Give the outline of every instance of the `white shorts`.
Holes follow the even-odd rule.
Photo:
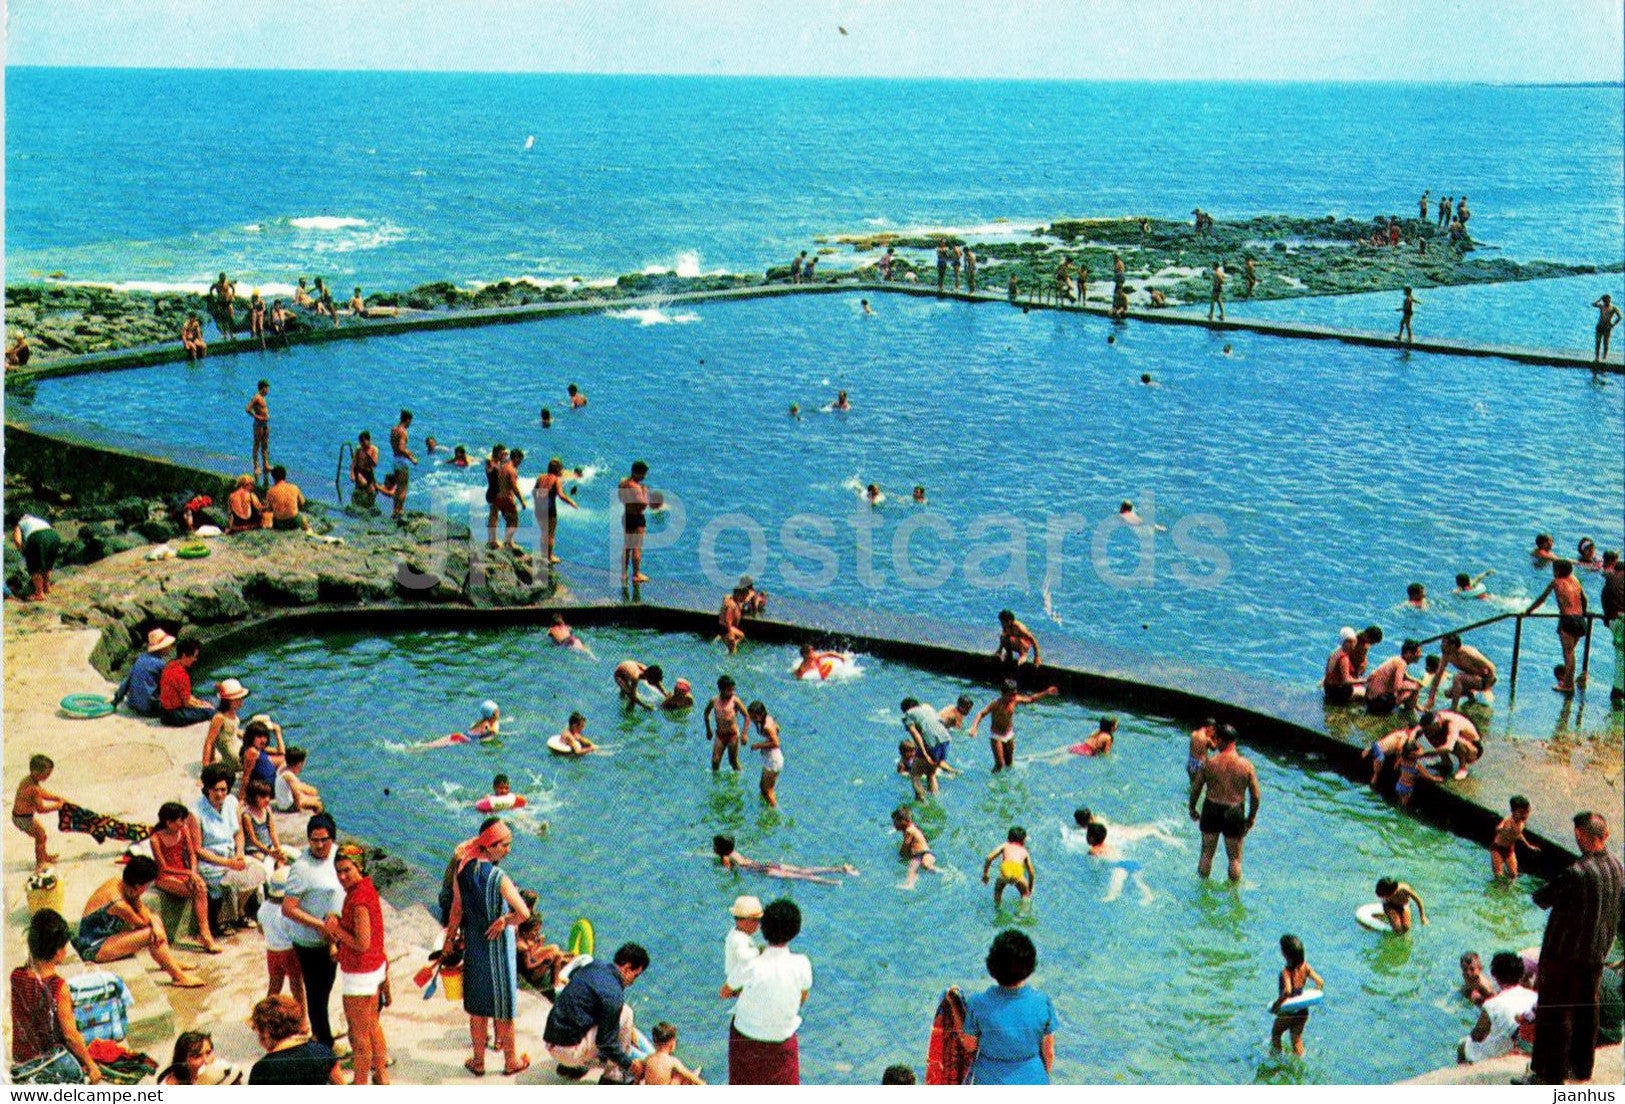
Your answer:
[[[783,772],[785,761],[781,749],[776,748],[763,752],[763,771],[777,774]]]
[[[339,971],[340,990],[343,997],[366,997],[376,995],[386,976],[387,967],[382,966],[373,971],[362,973],[353,973],[343,970]]]

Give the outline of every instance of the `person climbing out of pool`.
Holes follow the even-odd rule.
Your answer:
[[[1472,647],[1463,643],[1459,634],[1451,633],[1440,639],[1440,662],[1429,687],[1428,695],[1422,707],[1425,711],[1433,709],[1440,684],[1448,668],[1454,666],[1458,671],[1450,686],[1450,708],[1456,711],[1462,698],[1486,693],[1496,684],[1496,669],[1493,663]]]
[[[1014,716],[1016,708],[1058,694],[1058,687],[1052,686],[1036,694],[1026,695],[1020,693],[1015,679],[1007,679],[1002,683],[1000,695],[981,710],[970,723],[968,734],[974,738],[982,717],[991,715],[991,735],[990,744],[994,761],[993,774],[1013,766],[1015,750]]]
[[[1521,844],[1531,851],[1542,850],[1525,835],[1532,809],[1530,801],[1522,795],[1513,795],[1509,802],[1509,815],[1498,822],[1489,850],[1492,864],[1492,876],[1498,879],[1503,876],[1516,880],[1519,875],[1517,845]]]
[[[1027,626],[1016,618],[1012,610],[1004,609],[998,615],[1000,634],[994,657],[998,661],[1013,666],[1020,664],[1028,651],[1032,652],[1032,666],[1037,667],[1043,666],[1039,646],[1035,636]]]
[[[1414,343],[1414,335],[1412,331],[1412,324],[1414,308],[1420,301],[1414,298],[1413,290],[1409,285],[1403,288],[1404,296],[1402,304],[1398,309],[1402,315],[1396,340],[1404,340],[1410,343]]]
[[[379,460],[379,451],[373,443],[369,431],[363,430],[358,435],[357,443],[352,452],[352,461],[350,473],[352,483],[356,490],[371,495],[376,495],[379,489],[376,477],[376,470]]]
[[[269,426],[268,395],[270,388],[270,382],[261,378],[258,382],[256,391],[244,409],[252,421],[252,455],[251,462],[253,475],[258,479],[270,469],[268,454]]]
[[[584,755],[596,750],[596,745],[584,735],[586,721],[583,715],[578,712],[573,712],[568,716],[566,728],[558,734],[559,741],[566,746],[571,755]]]
[[[1428,753],[1418,738],[1406,742],[1400,750],[1398,761],[1398,775],[1395,782],[1394,793],[1402,807],[1408,808],[1413,798],[1416,784],[1420,778],[1438,784],[1444,779],[1427,768],[1422,761]]]
[[[556,646],[563,647],[582,652],[591,656],[590,648],[574,633],[572,628],[568,625],[562,613],[553,613],[547,634],[551,642]]]
[[[1415,902],[1419,921],[1424,925],[1428,924],[1423,900],[1413,887],[1392,877],[1385,876],[1377,881],[1375,891],[1383,908],[1383,915],[1395,933],[1405,933],[1411,931],[1410,903]]]
[[[1408,639],[1403,642],[1399,655],[1390,658],[1378,666],[1366,680],[1365,702],[1367,715],[1382,716],[1413,706],[1422,684],[1409,676],[1409,667],[1421,658],[1421,644],[1415,640]]]
[[[543,528],[545,561],[551,566],[562,561],[555,553],[555,545],[558,520],[557,503],[562,501],[573,509],[579,509],[578,503],[564,489],[562,477],[564,469],[562,461],[559,457],[551,457],[545,473],[536,480],[533,489],[533,503],[546,502],[545,520],[541,522]]]
[[[440,748],[457,745],[485,742],[496,738],[500,733],[500,708],[494,700],[486,699],[481,705],[481,717],[465,731],[454,732],[436,740],[418,745],[420,749]]]
[[[629,659],[621,662],[613,671],[613,678],[628,710],[638,706],[652,710],[654,707],[643,701],[638,692],[639,684],[646,684],[658,691],[662,699],[668,696],[663,684],[663,671],[659,665],[645,665],[635,660]]]
[[[913,823],[911,810],[906,806],[898,806],[891,815],[892,826],[901,836],[898,858],[909,865],[902,888],[913,889],[921,869],[940,873],[930,845],[921,829]]]
[[[1102,903],[1109,903],[1119,899],[1128,881],[1132,878],[1139,892],[1141,905],[1148,905],[1155,899],[1155,895],[1144,879],[1142,864],[1136,860],[1122,857],[1119,851],[1107,842],[1109,833],[1108,826],[1102,821],[1091,821],[1083,828],[1089,856],[1108,862],[1110,872],[1107,891],[1101,898]]]
[[[743,614],[741,604],[742,598],[746,592],[743,588],[736,586],[723,600],[718,613],[718,620],[721,641],[725,644],[730,655],[737,652],[738,645],[746,639],[746,635],[740,625]]]
[[[632,464],[629,475],[618,483],[618,497],[623,506],[623,546],[621,572],[622,587],[627,585],[629,571],[633,583],[649,582],[641,567],[643,542],[647,526],[647,511],[651,508],[659,508],[661,504],[659,497],[650,493],[644,484],[648,474],[648,465],[641,459]]]
[[[394,502],[392,517],[399,519],[403,517],[410,478],[411,467],[417,464],[418,460],[408,447],[408,437],[414,414],[409,410],[401,409],[398,423],[390,430],[394,481]]]
[[[838,880],[827,876],[836,874],[857,875],[859,871],[850,864],[835,866],[805,867],[770,861],[753,860],[738,852],[731,836],[718,835],[713,837],[713,851],[719,863],[724,869],[748,871],[786,880],[797,880],[829,885],[841,884]]]
[[[768,713],[765,704],[758,700],[751,703],[747,709],[747,716],[761,738],[759,742],[750,744],[751,749],[762,753],[763,763],[759,783],[759,790],[762,797],[770,807],[777,808],[776,782],[785,767],[779,725]]]
[[[1283,1036],[1289,1035],[1294,1053],[1301,1057],[1305,1052],[1302,1035],[1310,1014],[1308,1009],[1286,1012],[1281,1011],[1281,1003],[1303,994],[1308,983],[1312,981],[1315,987],[1324,991],[1325,984],[1322,978],[1306,961],[1303,943],[1295,934],[1284,934],[1280,940],[1280,948],[1285,964],[1278,978],[1278,996],[1269,1009],[1275,1016],[1271,1034],[1271,1051],[1280,1051]]]
[[[735,681],[729,675],[722,675],[717,680],[718,693],[706,706],[703,715],[706,734],[712,745],[711,770],[718,771],[725,752],[733,770],[737,772],[741,769],[739,759],[739,743],[749,733],[749,715],[740,715],[740,702],[735,692]],[[713,731],[712,719],[714,715],[716,724]]]
[[[793,677],[800,679],[815,675],[820,678],[827,678],[834,664],[845,662],[846,658],[842,653],[830,651],[818,651],[809,643],[802,643],[800,650],[800,660],[793,672]]]
[[[1488,599],[1490,595],[1487,589],[1483,584],[1483,580],[1489,576],[1495,574],[1495,569],[1489,569],[1475,576],[1463,572],[1456,575],[1456,586],[1453,592],[1458,598],[1481,599]]]
[[[1548,596],[1555,596],[1558,608],[1557,631],[1563,656],[1563,663],[1553,690],[1560,694],[1571,696],[1576,692],[1576,648],[1587,635],[1587,597],[1582,586],[1574,576],[1574,564],[1566,559],[1558,558],[1551,561],[1552,580],[1527,609],[1525,613],[1532,613],[1544,604]]]
[[[1187,758],[1185,767],[1188,778],[1194,778],[1208,757],[1215,749],[1214,741],[1217,725],[1216,720],[1210,717],[1204,719],[1201,725],[1190,733]]]
[[[1591,305],[1599,312],[1595,329],[1594,362],[1599,363],[1607,359],[1612,331],[1620,322],[1623,316],[1620,308],[1612,303],[1611,294],[1604,294]]]
[[[1202,842],[1197,874],[1203,878],[1209,877],[1220,834],[1224,837],[1229,881],[1240,882],[1244,839],[1255,823],[1261,803],[1261,788],[1254,766],[1235,749],[1238,734],[1231,725],[1218,726],[1213,738],[1216,754],[1207,759],[1192,779],[1188,803],[1189,818],[1198,823]],[[1251,807],[1246,807],[1249,796]]]
[[[986,856],[981,877],[983,885],[989,884],[991,867],[998,861],[998,876],[994,884],[993,897],[996,910],[1002,906],[1002,896],[1006,887],[1016,887],[1022,902],[1029,902],[1036,886],[1036,871],[1030,854],[1025,846],[1026,838],[1025,829],[1013,825],[1008,831],[1006,841],[995,848]]]
[[[1401,754],[1406,747],[1420,738],[1424,730],[1424,724],[1420,722],[1415,725],[1401,727],[1373,740],[1361,754],[1361,758],[1369,758],[1372,762],[1370,785],[1376,790],[1386,765],[1390,763],[1397,764]],[[1431,712],[1422,715],[1422,722],[1430,722],[1434,716]]]

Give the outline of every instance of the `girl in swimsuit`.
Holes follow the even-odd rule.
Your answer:
[[[823,867],[802,867],[776,862],[766,862],[750,859],[737,852],[732,837],[718,835],[713,837],[713,849],[723,869],[745,870],[787,880],[799,880],[828,885],[839,885],[839,880],[824,875],[839,874],[855,875],[859,872],[851,864]]]
[[[712,771],[718,771],[725,751],[732,769],[737,771],[741,770],[738,754],[739,742],[749,729],[749,716],[741,719],[738,712],[739,700],[735,693],[735,682],[730,676],[724,675],[717,680],[718,694],[706,706],[703,717],[707,735],[712,741]],[[711,722],[714,714],[716,721],[714,733]]]
[[[549,460],[546,473],[537,479],[533,489],[533,501],[540,501],[546,496],[545,552],[549,564],[556,564],[562,561],[554,553],[555,536],[557,525],[557,502],[561,500],[574,509],[579,509],[578,504],[565,491],[562,485],[563,464],[561,459],[554,457]]]
[[[777,808],[776,791],[776,780],[785,767],[778,725],[769,715],[762,701],[754,701],[748,706],[747,715],[750,721],[755,724],[762,742],[752,744],[751,748],[762,753],[763,763],[759,786],[761,795],[770,807]]]
[[[1303,943],[1294,935],[1288,934],[1281,937],[1280,946],[1286,965],[1281,971],[1278,981],[1278,996],[1271,1009],[1276,1015],[1271,1036],[1271,1050],[1280,1051],[1282,1036],[1290,1034],[1294,1052],[1301,1057],[1304,1053],[1302,1035],[1309,1018],[1308,1010],[1282,1013],[1278,1010],[1282,1002],[1294,997],[1301,996],[1308,982],[1313,981],[1316,987],[1324,990],[1324,982],[1315,970],[1306,963]]]

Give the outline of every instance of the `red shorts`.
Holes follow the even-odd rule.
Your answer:
[[[293,949],[281,951],[266,950],[266,958],[268,971],[273,973],[280,972],[285,976],[294,977],[303,977],[296,953]]]

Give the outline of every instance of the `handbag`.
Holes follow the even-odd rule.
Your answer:
[[[116,974],[103,970],[93,970],[68,980],[68,985],[77,1027],[87,1043],[94,1040],[123,1040],[127,1034],[129,1015],[133,1007],[133,998],[126,983]]]

